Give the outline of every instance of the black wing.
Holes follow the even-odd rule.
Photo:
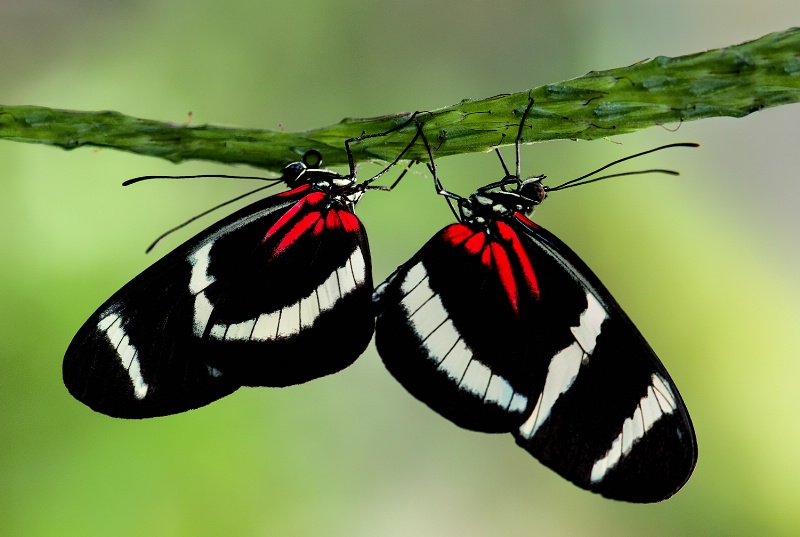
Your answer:
[[[511,432],[520,446],[576,485],[615,499],[636,502],[655,502],[673,495],[690,477],[696,461],[696,443],[691,421],[677,389],[655,354],[594,274],[562,241],[519,215],[511,221],[491,223],[491,234],[465,223],[450,225],[431,239],[411,260],[399,268],[374,294],[377,305],[376,345],[387,368],[413,395],[459,426],[485,432]]]
[[[258,201],[211,226],[159,260],[116,293],[83,325],[67,350],[63,366],[64,382],[72,395],[96,411],[116,417],[141,418],[172,414],[202,406],[229,394],[241,386],[283,386],[296,384],[336,372],[350,365],[367,347],[374,325],[370,306],[372,289],[371,266],[366,232],[348,207],[308,184],[293,190]]]

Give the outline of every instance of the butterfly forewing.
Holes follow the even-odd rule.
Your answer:
[[[513,433],[519,445],[575,484],[612,498],[638,502],[658,501],[672,495],[689,478],[695,462],[695,437],[680,395],[656,356],[600,282],[564,243],[518,214],[483,226],[467,223],[455,224],[439,232],[408,262],[399,268],[376,292],[377,309],[376,344],[386,367],[413,395],[459,426],[480,431]]]
[[[95,410],[116,417],[138,418],[172,414],[205,405],[236,390],[240,386],[283,386],[300,383],[341,370],[351,364],[368,344],[373,327],[370,305],[372,285],[367,235],[347,203],[307,184],[251,204],[190,239],[140,274],[107,301],[82,327],[67,350],[63,368],[64,381],[72,395]]]
[[[65,355],[63,374],[65,385],[73,396],[94,410],[114,417],[141,418],[173,414],[208,404],[235,391],[240,385],[214,371],[200,360],[186,359],[186,343],[160,336],[164,331],[191,327],[185,322],[186,304],[178,304],[174,309],[164,310],[142,301],[135,305],[125,301],[112,304],[94,314],[73,339]],[[167,286],[160,289],[160,298],[164,300],[178,299],[174,289]]]
[[[586,295],[587,305],[578,325],[570,327],[575,342],[552,357],[541,400],[523,425],[513,433],[518,443],[545,464],[578,485],[615,499],[637,502],[658,502],[676,493],[690,477],[696,462],[696,439],[690,418],[677,388],[658,358],[627,316],[594,274],[567,246],[551,233],[522,217],[518,221],[521,236],[525,237],[527,251],[533,255],[538,251],[544,254],[539,261],[546,267],[548,258],[563,269]]]
[[[364,229],[354,215],[344,206],[327,207],[327,199],[318,192],[311,192],[276,220],[218,239],[197,264],[200,281],[209,282],[198,294],[203,305],[195,331],[207,344],[210,364],[228,374],[235,375],[245,386],[283,386],[299,383],[338,371],[351,364],[367,345],[371,337],[373,321],[369,305],[372,287],[369,250]]]

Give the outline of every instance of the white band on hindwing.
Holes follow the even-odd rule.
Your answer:
[[[338,301],[360,288],[368,277],[365,259],[360,248],[356,247],[344,265],[333,271],[325,281],[305,297],[278,310],[263,313],[258,316],[241,322],[229,324],[215,323],[208,332],[210,337],[217,340],[240,341],[264,341],[288,338],[299,334],[301,330],[312,326],[321,314],[332,309]],[[208,299],[203,289],[214,282],[214,278],[207,275],[209,245],[195,251],[189,259],[192,264],[192,272],[190,290],[197,290],[194,305],[194,334],[198,337],[204,337],[214,307]],[[193,286],[196,281],[204,284],[201,289]]]
[[[465,344],[443,305],[439,296],[430,287],[426,271],[421,262],[410,268],[399,288],[404,295],[399,304],[406,315],[407,321],[427,353],[427,358],[436,363],[438,370],[444,373],[457,384],[459,389],[463,389],[481,398],[484,402],[493,403],[510,412],[521,412],[527,406],[527,398],[522,394],[516,393],[508,381],[500,376],[493,373],[489,367],[474,358],[472,350]]]

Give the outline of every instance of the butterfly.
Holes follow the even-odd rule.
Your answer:
[[[71,395],[97,412],[120,418],[147,418],[178,413],[206,405],[244,386],[290,386],[335,373],[352,364],[371,341],[374,325],[371,298],[373,290],[369,246],[364,226],[354,214],[354,207],[366,189],[366,183],[357,184],[348,140],[349,174],[342,175],[321,167],[321,155],[313,150],[284,168],[279,179],[289,190],[258,200],[217,222],[171,251],[116,292],[84,323],[68,347],[63,364],[63,380]]]
[[[670,497],[688,481],[697,461],[697,445],[692,422],[677,387],[657,356],[601,281],[563,241],[528,218],[551,189],[541,184],[544,177],[520,178],[519,147],[524,121],[533,104],[531,99],[522,119],[516,145],[518,168],[503,179],[483,187],[467,198],[445,190],[437,174],[431,149],[420,130],[428,151],[436,190],[451,203],[458,221],[440,230],[414,256],[395,271],[375,291],[377,349],[388,371],[415,397],[461,428],[488,433],[510,433],[522,449],[576,485],[613,499],[635,502],[656,502]]]

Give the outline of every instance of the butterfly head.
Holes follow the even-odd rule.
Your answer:
[[[350,187],[355,183],[355,177],[348,175],[342,175],[322,167],[322,156],[317,150],[310,150],[305,152],[300,161],[291,163],[282,169],[282,180],[291,189],[304,184],[312,184],[325,190],[338,189],[346,189]]]
[[[459,203],[462,215],[465,220],[478,222],[500,218],[516,213],[531,215],[537,205],[546,199],[548,189],[541,183],[545,176],[537,176],[522,180],[512,176],[508,176],[502,180],[481,188],[468,198],[462,198]]]

